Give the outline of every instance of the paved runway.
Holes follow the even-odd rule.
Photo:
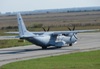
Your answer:
[[[11,39],[19,39],[15,37],[17,36],[0,36],[0,40],[4,40]]]
[[[78,40],[77,44],[75,44],[71,47],[68,47],[68,46],[57,49],[53,47],[49,48],[46,50],[42,50],[41,47],[36,46],[34,45],[26,46],[22,47],[24,46],[18,47],[8,48],[4,49],[0,49],[0,66],[7,63],[16,61],[29,59],[36,58],[44,57],[58,55],[68,53],[78,52],[83,51],[92,50],[96,49],[100,49],[100,33],[96,32],[98,33],[82,33],[78,34],[79,39]]]

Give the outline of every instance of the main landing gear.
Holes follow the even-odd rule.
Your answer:
[[[42,49],[47,49],[47,47],[46,46],[42,46]]]
[[[61,46],[57,46],[56,48],[63,48]]]
[[[72,46],[72,44],[69,44],[69,46]]]

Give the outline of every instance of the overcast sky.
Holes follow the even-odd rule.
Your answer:
[[[0,0],[0,12],[5,13],[5,12],[9,12],[24,11],[30,11],[35,10],[48,9],[52,9],[67,8],[82,7],[89,7],[100,6],[100,0]]]

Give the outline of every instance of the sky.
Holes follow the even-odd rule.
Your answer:
[[[0,11],[1,13],[10,12],[25,11],[41,10],[44,9],[55,9],[66,8],[70,8],[85,7],[91,7],[100,6],[100,0],[0,0]]]

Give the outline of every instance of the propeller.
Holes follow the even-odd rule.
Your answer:
[[[50,29],[50,25],[47,30],[43,27],[41,28],[46,32],[48,32]]]
[[[46,33],[46,30],[43,26],[42,28]]]
[[[74,24],[72,30],[69,26],[68,28],[67,26],[68,30],[73,31],[75,30],[75,26]]]
[[[78,39],[76,35],[75,34],[77,33],[72,32],[74,33],[70,33],[70,42],[73,36],[77,39]],[[74,24],[72,29],[69,27],[67,27],[69,31],[74,31],[75,30],[75,26]]]

